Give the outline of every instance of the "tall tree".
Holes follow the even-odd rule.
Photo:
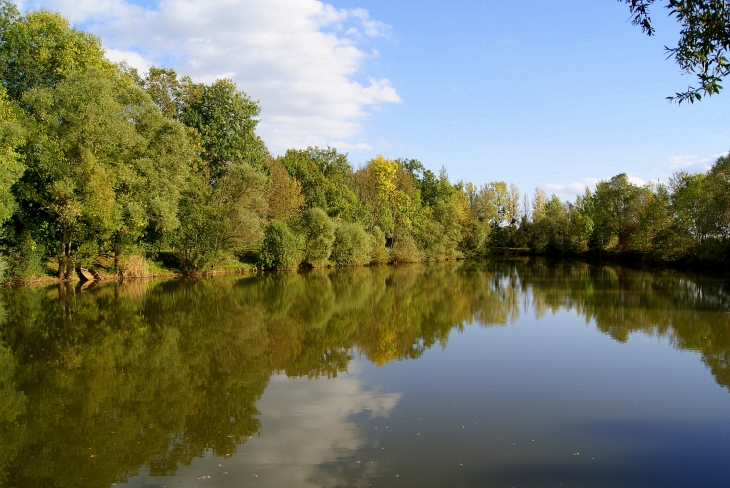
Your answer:
[[[193,157],[182,125],[165,117],[142,90],[129,82],[92,67],[81,72],[70,74],[54,88],[39,87],[29,90],[22,99],[33,119],[31,134],[25,147],[26,161],[30,169],[18,184],[17,196],[21,204],[20,223],[35,234],[45,236],[46,245],[59,250],[59,276],[68,276],[72,271],[74,247],[81,242],[98,243],[114,238],[115,252],[124,238],[135,242],[144,237],[158,238],[178,226],[177,206]]]
[[[302,209],[305,205],[304,195],[302,194],[301,185],[296,179],[289,175],[287,171],[278,160],[271,158],[267,161],[269,168],[270,179],[266,194],[269,210],[269,219],[277,219],[287,223],[300,214]]]
[[[22,155],[16,151],[23,141],[23,130],[18,120],[18,110],[14,103],[7,99],[4,87],[0,84],[0,225],[10,218],[16,207],[15,200],[11,192],[11,187],[21,176],[25,168],[22,159]]]
[[[180,119],[184,124],[197,130],[200,135],[203,152],[201,156],[212,181],[225,174],[228,166],[244,163],[256,169],[264,169],[269,154],[263,142],[255,132],[260,111],[258,102],[251,100],[244,92],[240,91],[232,81],[227,79],[218,79],[210,85],[195,84],[185,79],[182,88],[182,105]],[[168,106],[167,96],[174,97],[175,86],[151,90],[158,94],[157,101],[163,108]],[[171,81],[173,73],[166,73],[165,80]],[[165,90],[172,93],[163,96]],[[170,99],[169,103],[174,104],[176,100]]]
[[[640,210],[647,203],[651,193],[648,189],[636,186],[630,182],[626,174],[622,173],[613,177],[609,180],[602,180],[597,184],[593,199],[594,211],[592,218],[595,224],[594,235],[602,249],[607,249],[617,247],[623,251],[627,250],[629,236],[636,228],[639,222]]]
[[[0,77],[11,99],[20,100],[25,92],[34,88],[52,88],[70,74],[91,66],[111,74],[116,68],[104,56],[100,41],[96,36],[70,27],[69,22],[58,13],[52,13],[45,10],[30,12],[21,16],[13,4],[6,0],[0,2]]]
[[[353,169],[348,160],[346,154],[339,153],[333,148],[322,149],[317,147],[309,147],[304,150],[289,150],[282,156],[277,159],[288,173],[300,183],[307,208],[317,207],[326,211],[329,216],[337,220],[355,221],[359,213],[359,203],[354,190],[353,179]]]

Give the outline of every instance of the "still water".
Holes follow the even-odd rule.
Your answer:
[[[25,487],[416,487],[534,487],[551,486],[614,487],[730,486],[730,294],[725,280],[666,271],[649,272],[579,263],[549,263],[535,259],[490,262],[326,270],[211,279],[106,283],[83,289],[72,286],[0,289],[0,486]]]

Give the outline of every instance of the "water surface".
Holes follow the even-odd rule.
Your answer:
[[[525,260],[345,269],[204,279],[101,284],[84,290],[70,285],[0,290],[0,486],[106,487],[115,484],[135,487],[428,486],[456,487],[581,486],[591,487],[728,486],[730,477],[730,297],[724,280],[666,271],[652,273],[616,267]]]

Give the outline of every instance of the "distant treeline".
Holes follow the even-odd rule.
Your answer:
[[[377,157],[357,169],[336,148],[292,150],[273,158],[255,130],[260,107],[228,79],[202,85],[171,70],[152,68],[143,77],[135,70],[106,60],[99,38],[71,27],[61,15],[43,10],[21,15],[12,3],[0,1],[0,279],[21,281],[48,274],[50,266],[59,278],[69,278],[79,265],[98,266],[102,257],[110,270],[130,275],[143,273],[154,261],[189,273],[247,264],[268,269],[440,260],[482,256],[497,250],[515,248],[539,254],[572,255],[587,253],[634,255],[661,262],[727,263],[730,222],[730,159],[722,156],[706,174],[677,173],[667,185],[635,186],[623,174],[602,182],[570,204],[536,189],[531,198],[503,181],[481,185],[450,181],[444,168],[437,175],[416,160]]]

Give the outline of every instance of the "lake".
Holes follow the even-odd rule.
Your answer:
[[[728,487],[730,479],[730,347],[730,296],[727,280],[716,277],[532,259],[341,269],[190,279],[0,289],[0,487],[50,487],[426,487]]]

